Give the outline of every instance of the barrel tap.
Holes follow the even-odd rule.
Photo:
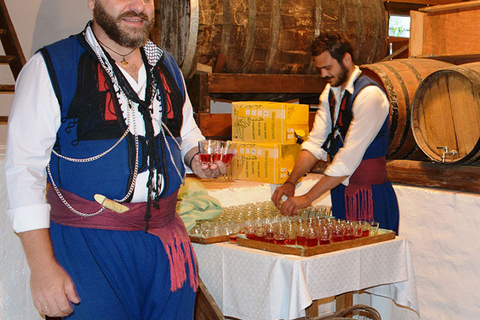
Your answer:
[[[457,151],[456,150],[452,150],[450,151],[448,146],[440,146],[442,147],[437,147],[437,149],[441,149],[445,151],[442,154],[442,163],[445,163],[446,156],[450,155],[453,156],[457,155]]]

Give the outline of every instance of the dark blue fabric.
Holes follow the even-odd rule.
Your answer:
[[[187,280],[184,287],[174,292],[170,292],[170,270],[168,258],[161,240],[156,236],[140,231],[117,231],[69,227],[56,224],[52,222],[50,230],[56,258],[72,278],[81,301],[79,305],[74,305],[74,313],[63,319],[74,320],[90,320],[94,319],[109,320],[182,320],[193,319],[195,293]]]
[[[370,159],[385,156],[387,155],[389,146],[389,117],[388,114],[381,128],[370,145],[366,150],[363,159]],[[350,114],[343,117],[346,119],[352,119],[352,107],[357,96],[366,86],[376,86],[383,90],[377,83],[368,76],[362,75],[354,82],[354,92],[347,97],[345,112]],[[334,156],[343,146],[350,123],[349,121],[346,121],[339,131],[342,133],[342,139],[337,139],[334,147],[331,151]],[[346,91],[345,94],[349,94]]]
[[[57,135],[57,139],[54,149],[59,153],[67,157],[83,159],[97,155],[111,148],[128,128],[124,119],[109,77],[104,74],[107,91],[95,92],[85,89],[85,83],[98,83],[98,62],[85,41],[83,35],[79,34],[45,47],[41,51],[44,56],[53,86],[59,88],[57,95],[61,105],[62,123]],[[50,168],[56,184],[61,188],[89,200],[93,200],[94,194],[99,193],[111,199],[122,199],[127,193],[133,177],[135,158],[135,148],[134,137],[129,133],[112,151],[95,161],[82,163],[67,161],[52,154]],[[180,176],[177,172],[168,151],[166,160],[169,176],[168,191],[162,196],[168,196],[180,187],[185,171],[181,154],[173,138],[167,136],[168,148],[171,152]],[[174,77],[184,98],[185,93],[182,75],[174,59],[169,53],[164,51],[164,62]],[[117,120],[107,121],[103,117],[105,106],[103,99],[110,94]],[[139,173],[146,170],[145,138],[140,137],[139,164]],[[174,106],[176,114],[180,115],[179,123],[182,122],[183,104]],[[78,116],[72,115],[71,103],[75,100]],[[164,140],[156,138],[160,149],[166,149]],[[96,94],[100,96],[99,105],[89,105],[90,100],[96,101]],[[83,98],[88,102],[82,105],[82,98],[87,95],[94,98]],[[177,143],[181,145],[181,138],[176,136]],[[82,90],[88,90],[84,95]],[[81,131],[83,136],[78,136]]]
[[[373,213],[375,221],[379,222],[381,228],[395,231],[398,236],[399,222],[399,211],[397,197],[390,181],[377,185],[372,185]],[[363,159],[370,159],[387,156],[389,144],[389,116],[387,116],[381,128],[375,138],[369,146],[364,154]],[[346,215],[345,186],[341,184],[332,190],[331,189],[332,213],[336,218],[345,219]],[[373,85],[380,87],[376,82],[367,76],[360,76],[355,83],[353,94],[348,98],[346,108],[350,113],[355,99],[361,90],[368,86]],[[343,148],[343,142],[340,141],[337,148],[334,153],[335,155],[342,146]],[[345,140],[345,136],[342,136],[343,140]],[[346,130],[350,124],[349,122]]]
[[[380,228],[396,231],[397,236],[399,229],[399,210],[397,198],[394,190],[390,181],[385,182],[385,183],[377,185],[372,185],[373,211],[375,221],[379,222]],[[332,214],[335,218],[342,219],[346,219],[345,194],[345,186],[342,184],[330,191],[332,206]]]

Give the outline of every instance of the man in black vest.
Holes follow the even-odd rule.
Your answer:
[[[320,98],[320,106],[315,119],[314,126],[307,141],[303,145],[295,166],[287,181],[276,189],[272,196],[274,202],[284,214],[293,215],[300,209],[311,205],[313,201],[330,190],[333,214],[336,218],[357,221],[378,221],[381,227],[393,230],[398,233],[399,215],[398,205],[395,193],[386,173],[386,159],[389,141],[389,101],[384,91],[371,79],[361,74],[359,67],[354,64],[354,49],[349,39],[340,33],[327,32],[316,38],[312,45],[312,58],[321,76],[328,82]],[[331,161],[321,179],[304,195],[294,196],[296,183],[320,160],[327,161],[328,157]]]
[[[194,255],[185,226],[175,210],[178,190],[188,168],[200,177],[213,178],[227,171],[221,162],[208,166],[199,161],[197,144],[203,137],[193,118],[193,112],[180,69],[171,55],[147,39],[154,19],[154,0],[87,0],[94,17],[81,33],[43,48],[28,61],[18,79],[9,121],[6,173],[9,197],[8,215],[22,242],[31,272],[31,288],[35,307],[43,315],[73,319],[100,319],[104,320],[135,319],[192,319],[197,281]],[[51,183],[47,193],[46,180]]]

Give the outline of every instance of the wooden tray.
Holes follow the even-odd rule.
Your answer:
[[[379,230],[378,235],[338,242],[327,245],[321,245],[314,247],[305,247],[295,246],[279,245],[242,238],[237,238],[237,245],[278,253],[297,255],[306,257],[324,253],[332,252],[340,250],[347,249],[394,239],[396,236],[394,231],[388,230]]]
[[[227,235],[222,235],[224,236],[211,237],[207,238],[198,236],[189,236],[192,243],[207,244],[217,243],[222,242],[228,242],[229,240],[229,236]]]

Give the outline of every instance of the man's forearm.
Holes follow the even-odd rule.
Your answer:
[[[18,235],[21,240],[26,256],[28,264],[31,270],[38,267],[46,267],[52,263],[56,263],[53,248],[50,237],[49,229],[39,229],[18,233]]]
[[[341,184],[348,176],[335,177],[331,176],[324,176],[308,191],[307,196],[313,201],[318,198],[325,193],[331,190]]]
[[[298,157],[296,162],[294,168],[287,179],[287,181],[294,183],[295,183],[311,169],[318,161],[318,160],[313,154],[308,151],[304,150],[302,150]]]

